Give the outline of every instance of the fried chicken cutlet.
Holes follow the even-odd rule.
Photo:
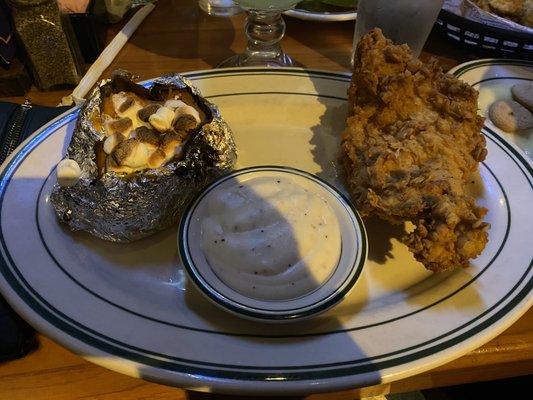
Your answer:
[[[343,166],[348,187],[360,213],[365,217],[374,214],[393,223],[412,222],[416,228],[403,239],[417,260],[431,271],[443,271],[466,265],[482,252],[488,240],[488,224],[481,220],[488,210],[476,205],[475,199],[465,192],[466,183],[486,155],[485,140],[480,131],[484,119],[477,115],[477,91],[450,75],[444,74],[435,61],[425,64],[415,58],[407,45],[395,45],[384,37],[379,29],[375,29],[361,39],[357,47],[353,75],[349,91],[349,115],[342,139]]]

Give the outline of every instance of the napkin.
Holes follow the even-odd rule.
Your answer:
[[[70,107],[44,107],[31,105],[28,101],[25,105],[0,102],[0,162],[9,155],[10,151],[26,138],[47,122],[66,111]],[[32,349],[35,343],[34,330],[21,318],[17,315],[0,295],[0,362],[22,357]]]

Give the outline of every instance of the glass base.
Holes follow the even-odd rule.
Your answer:
[[[295,66],[295,62],[289,56],[284,53],[282,53],[274,57],[270,57],[258,56],[256,57],[245,54],[237,55],[231,57],[223,61],[216,66],[216,68],[243,67],[250,67],[254,66],[267,67],[291,67]]]
[[[211,16],[220,17],[229,17],[237,15],[243,12],[241,8],[230,1],[225,2],[229,4],[224,6],[224,2],[219,1],[200,0],[198,4],[200,8],[207,14]]]

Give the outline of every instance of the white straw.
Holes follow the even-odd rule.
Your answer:
[[[98,58],[91,66],[76,88],[73,90],[72,95],[62,99],[62,105],[72,105],[72,100],[77,104],[83,103],[85,97],[89,91],[96,83],[102,74],[115,58],[122,48],[127,42],[131,36],[142,22],[155,7],[155,5],[151,3],[145,5],[135,14],[102,52]]]

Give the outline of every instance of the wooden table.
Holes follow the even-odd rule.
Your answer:
[[[122,68],[135,72],[143,79],[154,77],[170,71],[180,72],[212,68],[220,61],[242,50],[245,44],[242,30],[244,19],[242,15],[231,19],[208,17],[199,10],[195,0],[167,0],[159,2],[155,10],[145,21],[106,72],[107,77],[113,69]],[[88,362],[44,337],[39,335],[39,348],[24,359],[0,364],[0,399],[18,400],[37,399],[87,399],[112,400],[147,399],[228,399],[233,397],[194,393],[139,380],[110,371]],[[348,399],[394,392],[400,392],[529,374],[533,374],[533,310],[529,310],[519,321],[498,337],[476,350],[448,364],[425,373],[394,383],[356,390],[323,395],[312,395],[307,399]],[[339,71],[348,71],[352,42],[353,22],[322,24],[287,18],[287,34],[283,42],[284,49],[301,65],[310,68]],[[445,69],[469,59],[467,54],[432,34],[421,57],[436,56]],[[68,91],[39,92],[33,89],[27,97],[37,104],[55,106]],[[0,99],[21,102],[23,98]],[[110,36],[116,31],[117,27],[110,29]]]

